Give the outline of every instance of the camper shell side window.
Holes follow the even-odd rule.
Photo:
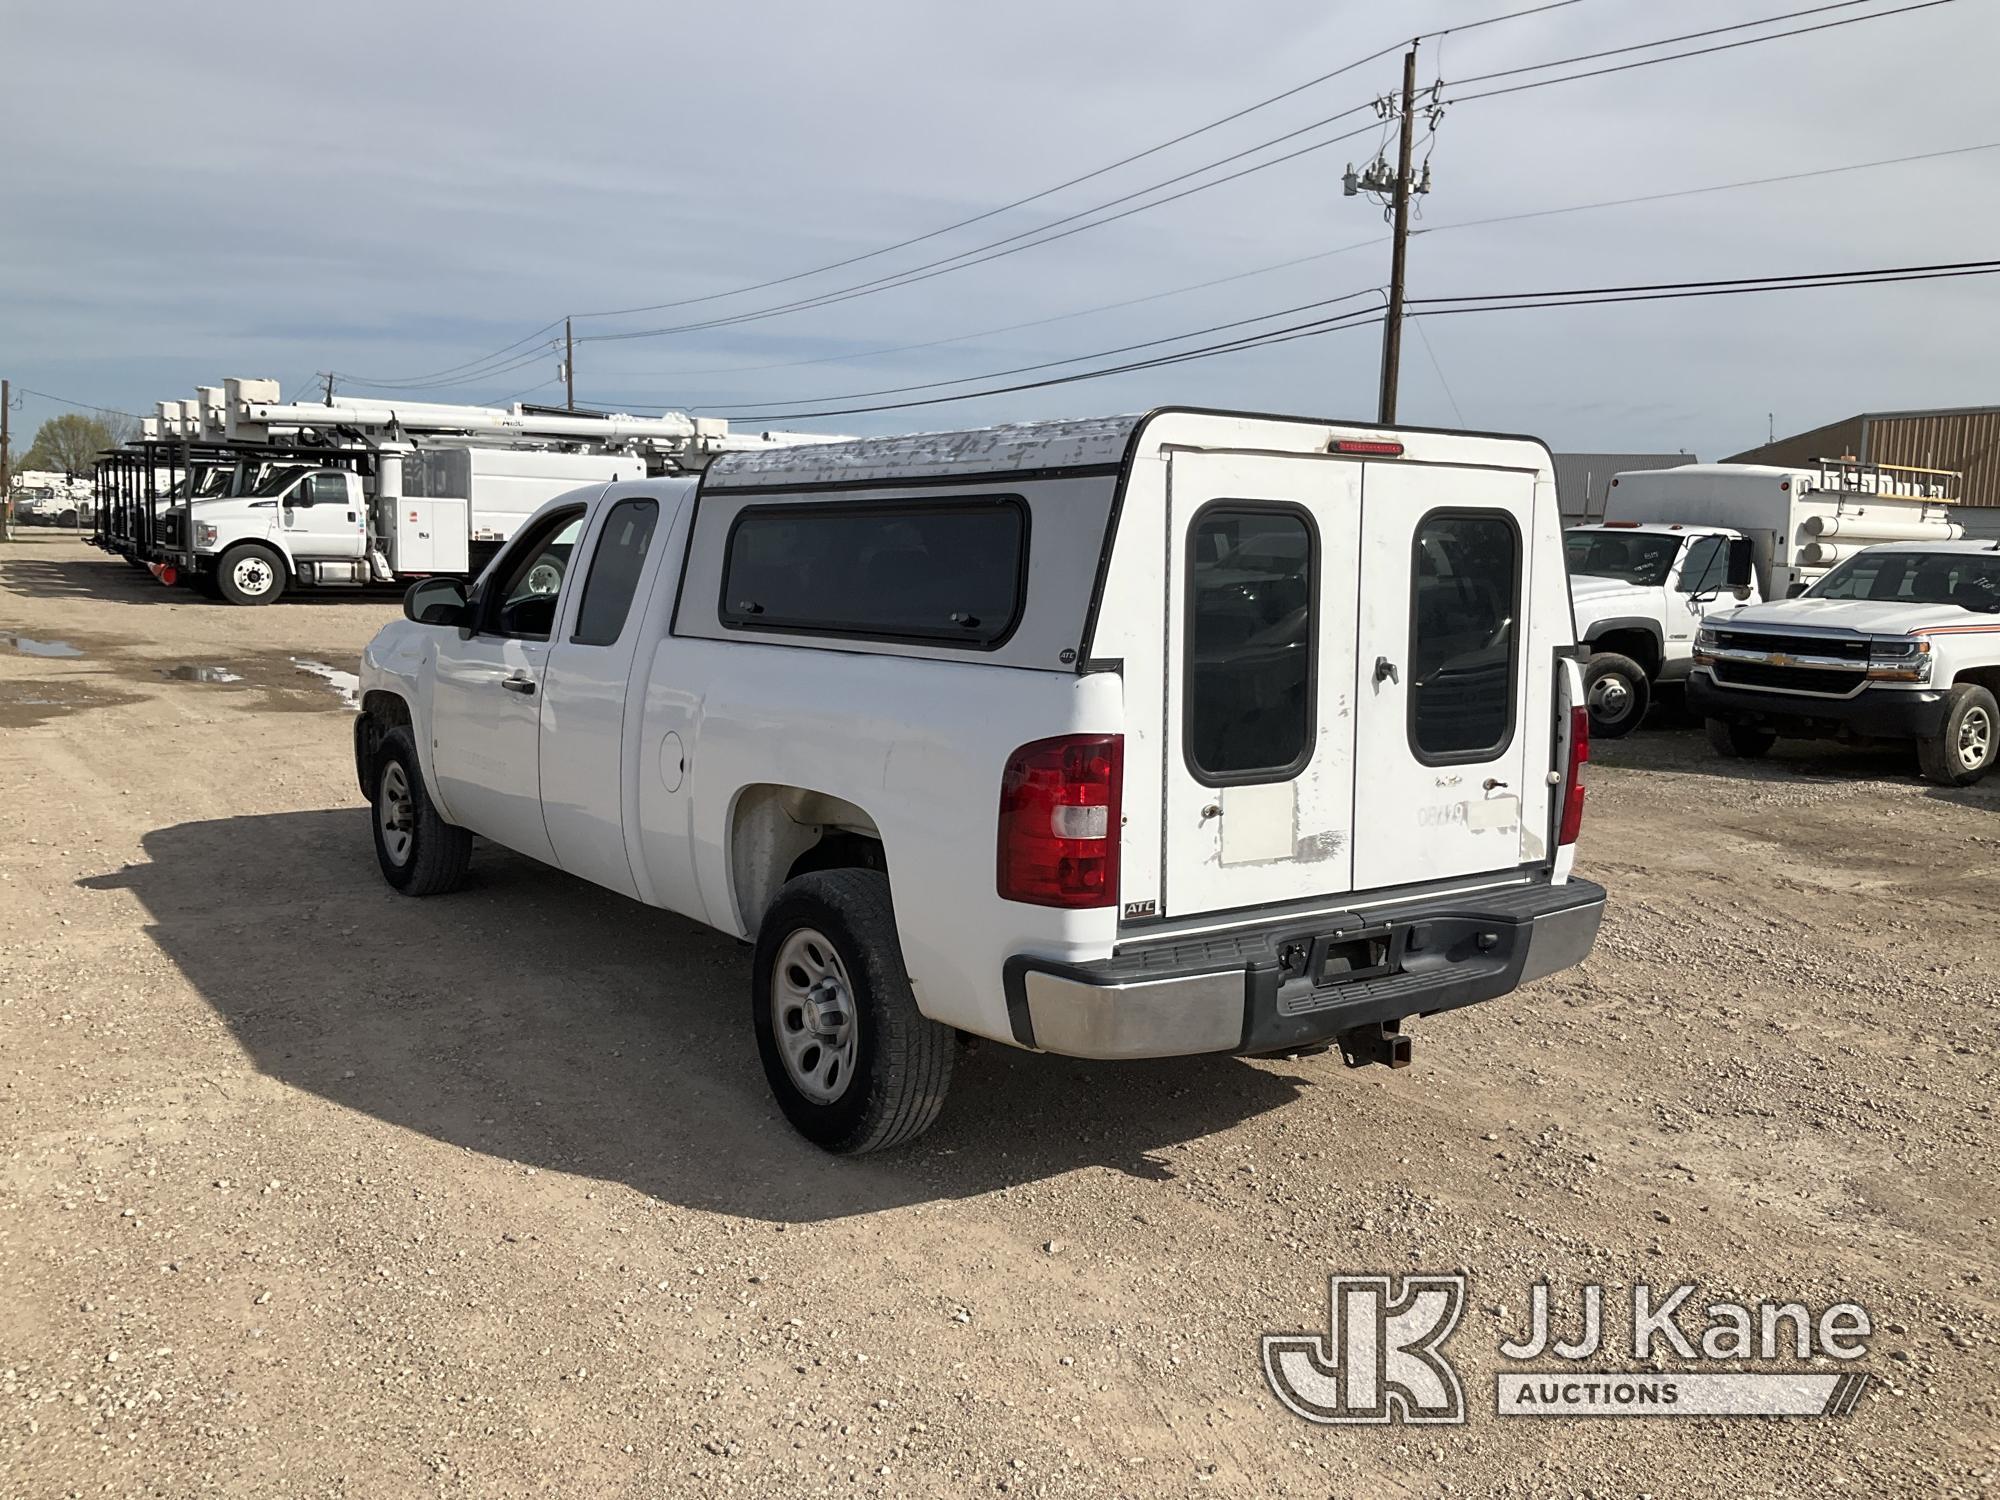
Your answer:
[[[748,506],[736,516],[725,541],[718,611],[720,622],[730,630],[804,633],[866,640],[907,641],[977,650],[995,650],[1012,635],[1022,615],[1029,551],[1029,510],[1020,494],[909,501],[868,501]]]

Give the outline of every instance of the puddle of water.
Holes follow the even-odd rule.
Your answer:
[[[246,681],[243,675],[226,667],[189,664],[183,664],[161,670],[163,675],[173,680],[209,684],[238,684]]]
[[[0,643],[26,655],[49,658],[75,658],[84,655],[81,649],[66,641],[36,639],[10,632],[0,632]]]
[[[29,728],[52,719],[90,709],[110,707],[138,701],[137,695],[102,689],[73,679],[55,679],[41,681],[0,683],[0,728]]]
[[[291,661],[297,669],[325,679],[347,708],[358,710],[359,679],[356,673],[338,669],[319,661],[305,658],[291,657]]]

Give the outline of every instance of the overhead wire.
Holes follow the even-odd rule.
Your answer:
[[[1398,41],[1180,134],[1081,175],[937,229],[846,258],[783,276],[714,293],[622,309],[597,310],[569,316],[588,318],[618,316],[707,302],[799,281],[936,238],[1032,203],[1159,153],[1325,83],[1400,49],[1405,43]],[[463,374],[467,380],[483,378],[485,366],[562,325],[558,318],[525,337],[479,358],[418,375],[385,380],[340,372],[350,383],[372,389],[419,389],[450,375]],[[1414,41],[1474,30],[1575,5],[1583,0],[1547,0],[1540,4],[1502,12],[1419,35]]]
[[[1720,278],[1696,281],[1410,299],[1411,317],[1679,299],[1693,297],[1862,286],[2000,274],[2000,259],[1749,278]],[[1099,369],[957,394],[875,405],[759,416],[756,421],[805,420],[919,408],[1084,381],[1294,341],[1342,328],[1380,322],[1381,315],[1346,313],[1224,341],[1218,344]]]
[[[1895,157],[1644,195],[1637,195],[1429,226],[1411,233],[1431,234],[1533,218],[1589,211],[1795,181],[2000,148],[2000,141]],[[919,350],[1114,310],[1264,274],[1383,243],[1386,237],[1378,237],[1196,283],[1022,323],[848,356],[835,355],[788,364],[805,365]],[[801,397],[785,402],[766,402],[759,405],[807,405],[817,401],[850,399],[846,396]],[[659,378],[685,378],[702,373],[736,373],[735,368],[716,371],[671,372]],[[699,409],[716,409],[732,403],[707,403]],[[784,365],[739,367],[754,370],[788,367]]]

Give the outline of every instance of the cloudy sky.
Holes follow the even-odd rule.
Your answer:
[[[578,318],[580,400],[704,409],[758,421],[834,396],[922,385],[1088,355],[1355,292],[1364,306],[1389,276],[1380,207],[1340,193],[1342,168],[1371,159],[1382,134],[1368,111],[1241,157],[1228,172],[1365,125],[1361,136],[1050,244],[816,308],[770,312],[1015,237],[1231,156],[1395,88],[1401,65],[1391,54],[1141,161],[921,243],[754,292],[738,289],[851,259],[1038,193],[1421,32],[1462,25],[1533,0],[1014,1],[1001,7],[911,0],[705,5],[656,0],[345,0],[340,6],[163,6],[124,0],[0,0],[7,80],[0,105],[0,372],[35,390],[134,411],[230,375],[269,375],[298,390],[333,369],[347,392],[430,400],[559,399],[556,356],[536,330],[563,316],[679,302],[652,312]],[[1473,221],[2000,142],[2000,116],[1972,59],[2000,56],[2000,6],[1959,0],[1908,14],[1448,108],[1408,272],[1412,298],[1976,260],[2000,250],[2000,149],[1643,204],[1453,228]],[[1559,448],[1730,453],[1760,440],[1866,409],[2000,402],[2000,278],[1426,319],[1405,340],[1403,421],[1537,433]],[[1187,403],[1372,418],[1380,335],[1371,327],[1088,382],[786,426],[872,433]],[[1813,0],[1584,0],[1547,13],[1425,41],[1418,76],[1453,96],[1552,76],[1471,77],[1806,8]],[[1765,29],[1806,26],[1910,3],[1868,0]],[[30,395],[15,418],[24,438],[60,407]],[[597,336],[731,320],[652,338]],[[1762,34],[1751,29],[1668,48],[1679,51]]]

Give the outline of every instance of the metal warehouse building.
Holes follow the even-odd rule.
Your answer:
[[[2000,507],[2000,406],[1865,413],[1737,454],[1726,461],[1805,466],[1824,458],[1850,457],[1864,462],[1958,471],[1962,474],[1961,503],[1969,507]],[[1967,529],[1992,535],[1993,527],[1973,524]]]

